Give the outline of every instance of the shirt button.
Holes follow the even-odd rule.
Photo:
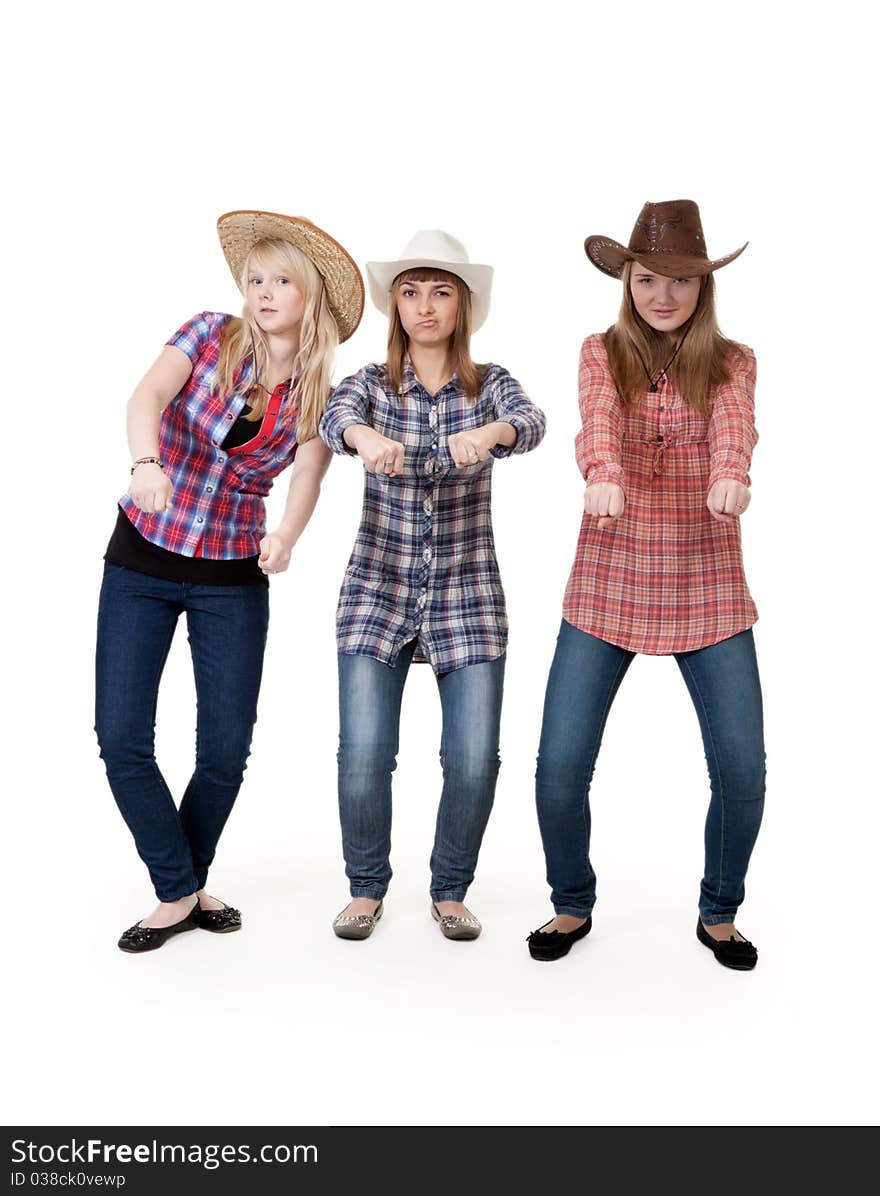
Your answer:
[[[427,563],[431,562],[432,556],[432,552],[430,548],[425,548],[423,552],[423,560]]]
[[[437,443],[435,440],[431,445],[432,450],[436,450],[437,448]]]
[[[227,413],[225,417],[227,421],[231,421],[233,420],[233,416],[231,412]]]
[[[196,520],[196,524],[200,524],[204,522],[203,517],[197,515]]]
[[[207,493],[212,493],[214,489],[212,485],[207,485],[205,488]]]
[[[221,462],[225,462],[226,458],[224,454],[218,454],[217,456],[217,460]]]

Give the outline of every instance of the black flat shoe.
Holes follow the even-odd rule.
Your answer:
[[[527,939],[530,954],[533,959],[540,960],[555,960],[567,955],[574,943],[583,938],[590,932],[592,925],[592,919],[590,915],[582,925],[569,932],[554,931],[547,933],[542,933],[542,927],[531,933]]]
[[[242,925],[241,913],[236,909],[224,904],[223,909],[213,910],[206,910],[197,905],[192,915],[198,928],[216,933],[228,933],[240,930]]]
[[[717,961],[724,966],[736,970],[751,970],[757,965],[758,951],[750,941],[739,941],[731,937],[727,940],[715,940],[706,930],[699,919],[696,930],[698,940],[713,952]]]
[[[142,953],[158,949],[170,938],[177,934],[197,928],[197,923],[194,916],[196,911],[192,910],[183,920],[164,928],[141,927],[138,923],[124,932],[118,941],[119,950],[129,953]]]

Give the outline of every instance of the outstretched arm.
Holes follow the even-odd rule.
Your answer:
[[[369,397],[361,375],[354,375],[343,380],[332,393],[319,428],[320,436],[331,451],[341,454],[359,455],[368,470],[393,477],[404,472],[404,445],[382,435],[371,426]]]
[[[611,524],[623,513],[625,506],[624,475],[622,465],[622,444],[624,421],[624,408],[608,366],[604,348],[597,337],[589,337],[582,344],[579,366],[579,403],[582,426],[575,439],[575,450],[578,467],[586,482],[584,509],[587,514],[598,518],[598,527],[602,529]]]
[[[292,550],[310,519],[319,497],[321,482],[331,461],[331,452],[317,435],[298,447],[284,511],[280,522],[276,530],[267,534],[260,542],[259,566],[265,574],[285,571],[288,567]]]
[[[159,457],[159,430],[161,413],[184,386],[192,371],[192,362],[185,352],[167,344],[137,387],[127,403],[127,435],[133,462],[145,457]],[[130,495],[136,507],[147,513],[161,512],[171,507],[172,483],[157,463],[144,463],[136,466],[131,478]]]
[[[545,415],[527,396],[519,382],[501,367],[490,367],[498,373],[490,382],[492,411],[495,418],[481,427],[465,429],[448,437],[448,449],[456,467],[465,467],[487,459],[490,455],[500,458],[515,453],[525,453],[538,446],[543,438],[546,426]]]
[[[708,426],[708,440],[710,455],[710,471],[706,504],[713,518],[722,522],[733,522],[745,511],[750,501],[750,480],[749,471],[752,451],[759,438],[754,423],[754,391],[756,379],[756,364],[754,355],[750,349],[743,347],[744,360],[732,373],[731,380],[717,389]]]

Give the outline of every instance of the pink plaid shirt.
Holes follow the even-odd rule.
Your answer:
[[[666,377],[634,407],[623,405],[611,375],[601,334],[585,339],[580,358],[579,397],[582,426],[575,443],[578,466],[587,483],[616,482],[627,496],[624,514],[612,525],[600,531],[595,518],[584,514],[573,566],[564,597],[563,618],[578,629],[631,651],[660,655],[687,651],[711,645],[750,627],[758,616],[744,576],[739,521],[729,524],[714,520],[706,507],[707,490],[719,479],[730,478],[749,486],[750,457],[757,438],[753,420],[756,369],[753,351],[741,345],[746,364],[734,367],[730,382],[718,388],[708,420],[691,407]]]

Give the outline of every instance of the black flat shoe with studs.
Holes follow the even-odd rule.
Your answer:
[[[567,955],[574,943],[589,934],[592,926],[592,919],[590,915],[580,926],[569,932],[553,931],[544,933],[542,927],[528,935],[527,941],[531,957],[536,960],[547,961],[555,960]]]
[[[228,933],[240,930],[242,925],[241,911],[224,904],[223,908],[214,910],[202,909],[198,904],[193,912],[194,921],[199,928],[216,933]]]
[[[758,955],[757,950],[752,943],[746,940],[740,941],[731,936],[728,940],[716,940],[707,931],[699,919],[696,930],[698,940],[713,952],[717,961],[726,967],[736,970],[751,970],[756,966]]]
[[[124,932],[118,941],[119,950],[129,953],[142,953],[158,949],[170,938],[182,932],[196,929],[195,908],[184,919],[167,927],[160,928],[146,927],[136,924]]]

